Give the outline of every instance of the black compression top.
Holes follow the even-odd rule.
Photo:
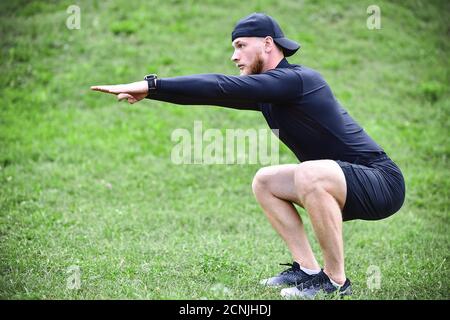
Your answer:
[[[340,160],[352,163],[367,163],[372,159],[384,154],[383,149],[378,145],[368,135],[342,107],[334,96],[329,86],[318,72],[304,66],[290,64],[284,58],[275,68],[259,74],[240,76],[230,76],[219,74],[205,74],[158,79],[156,89],[149,94],[147,98],[179,104],[196,105],[215,105],[239,109],[261,111],[271,129],[279,129],[279,139],[288,146],[300,161],[324,159]]]

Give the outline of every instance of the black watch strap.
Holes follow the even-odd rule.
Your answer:
[[[156,85],[157,75],[155,74],[149,74],[151,75],[147,75],[143,78],[148,82],[148,88],[149,94],[152,91],[156,90]]]

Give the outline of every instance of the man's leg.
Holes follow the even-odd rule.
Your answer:
[[[341,210],[345,204],[346,194],[346,187],[345,176],[337,163],[331,160],[308,161],[297,165],[276,166],[261,169],[254,178],[253,189],[257,198],[272,224],[286,242],[296,261],[314,264],[314,270],[318,266],[306,237],[302,222],[291,202],[297,203],[305,208],[309,215],[317,238],[322,250],[325,264],[324,271],[332,280],[340,284],[345,283],[344,259],[342,229],[342,219]]]
[[[346,278],[344,268],[344,256],[342,226],[342,210],[344,206],[346,197],[346,184],[345,177],[340,167],[335,161],[329,160],[318,160],[316,161],[308,161],[300,164],[295,173],[295,183],[299,196],[300,200],[310,217],[313,228],[322,250],[324,261],[324,272],[334,281],[339,284],[344,284]]]
[[[298,165],[280,165],[260,169],[255,176],[252,186],[255,196],[272,225],[286,243],[292,255],[294,261],[298,262],[302,266],[309,269],[321,269],[314,255],[307,237],[302,220],[292,202],[298,203],[298,196],[295,187],[295,171]]]

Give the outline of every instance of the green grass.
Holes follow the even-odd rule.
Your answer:
[[[65,25],[69,1],[1,1],[0,6],[0,95],[0,297],[4,299],[101,299],[279,299],[279,290],[266,290],[256,285],[259,279],[280,271],[277,262],[290,262],[290,254],[265,217],[252,195],[251,181],[259,165],[174,165],[170,160],[172,130],[179,128],[191,129],[195,120],[203,120],[203,128],[267,128],[261,114],[220,108],[178,106],[147,100],[133,106],[117,103],[112,97],[89,91],[90,84],[123,83],[139,80],[146,74],[156,72],[162,77],[211,72],[236,74],[231,58],[230,32],[235,22],[248,13],[261,10],[272,15],[280,22],[286,35],[302,43],[301,52],[288,60],[292,63],[304,64],[322,73],[343,105],[402,168],[407,184],[406,202],[400,212],[385,220],[376,222],[353,221],[344,225],[347,274],[354,283],[354,299],[450,299],[449,236],[449,82],[448,1],[376,1],[381,9],[381,30],[368,30],[366,25],[368,1],[118,1],[76,1],[81,9],[81,30],[68,30]],[[370,291],[367,286],[367,269],[374,265],[381,269],[381,289]],[[78,266],[81,271],[81,288],[73,291],[67,288],[69,266]],[[295,157],[285,148],[281,148],[280,163],[295,163]],[[311,239],[313,235],[306,213],[302,211]],[[314,249],[321,261],[317,241],[312,242]]]

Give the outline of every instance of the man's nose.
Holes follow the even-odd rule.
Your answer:
[[[238,55],[236,51],[235,50],[231,58],[232,61],[237,62],[239,59]]]

